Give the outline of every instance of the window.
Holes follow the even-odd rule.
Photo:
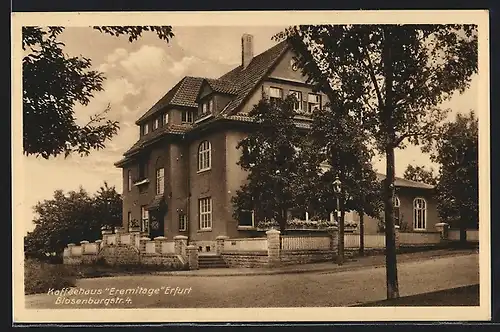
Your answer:
[[[273,87],[272,86],[269,90],[269,93],[270,101],[274,103],[278,101],[278,100],[282,100],[283,94],[283,93],[282,89]]]
[[[209,141],[204,141],[200,143],[198,151],[198,171],[200,171],[207,170],[211,168],[211,145]]]
[[[214,103],[213,99],[210,99],[208,103],[208,110],[211,114],[213,111],[214,107]]]
[[[139,166],[139,179],[141,180],[147,177],[147,164],[145,163],[140,163]]]
[[[193,121],[193,112],[185,110],[183,112],[182,110],[181,121],[181,122],[186,123],[192,123]]]
[[[206,102],[202,104],[202,113],[204,114],[208,112],[208,102],[207,104]]]
[[[308,93],[308,112],[311,113],[315,110],[320,108],[321,106],[321,96],[317,94]]]
[[[394,212],[393,210],[394,215],[394,219],[395,225],[400,225],[400,201],[398,197],[396,196],[394,196],[393,203],[394,208],[393,206]]]
[[[132,171],[130,170],[128,170],[128,182],[127,187],[129,192],[131,191],[132,185]]]
[[[294,110],[297,111],[302,111],[302,94],[300,91],[296,91],[290,90],[290,95],[294,96],[296,99],[296,101],[294,103]]]
[[[206,229],[211,229],[212,225],[212,200],[209,196],[209,198],[205,198],[199,199],[199,224],[201,230]]]
[[[254,215],[254,211],[246,210],[242,210],[239,215],[238,226],[249,227],[255,227]]]
[[[152,129],[153,131],[159,128],[160,124],[160,118],[156,118],[153,123],[153,127]]]
[[[160,168],[156,170],[156,194],[158,195],[162,195],[164,192],[164,168]]]
[[[187,222],[186,215],[182,213],[183,214],[179,214],[179,231],[186,231],[187,229]]]
[[[143,134],[144,135],[148,134],[149,132],[149,124],[147,123],[145,124],[144,124],[142,128]]]
[[[422,230],[426,229],[426,203],[425,199],[421,198],[415,198],[414,202],[413,212],[414,210],[414,216],[413,220],[414,224],[414,229],[417,230]]]
[[[167,125],[169,121],[169,117],[168,112],[167,112],[163,114],[163,125]]]
[[[141,206],[141,221],[142,219],[141,226],[141,231],[144,232],[149,233],[149,211],[147,210],[145,206]]]

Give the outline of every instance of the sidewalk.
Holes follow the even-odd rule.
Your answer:
[[[184,271],[155,272],[154,275],[166,275],[192,277],[207,277],[230,276],[274,275],[281,274],[320,273],[332,273],[357,270],[369,267],[385,267],[385,255],[373,255],[375,256],[356,257],[351,259],[347,259],[341,267],[335,262],[327,262],[285,266],[273,268],[219,268]],[[397,258],[397,262],[404,262],[420,260],[438,259],[442,257],[459,256],[474,254],[478,254],[478,249],[441,249],[439,250],[432,250],[421,252],[402,254],[398,254]]]

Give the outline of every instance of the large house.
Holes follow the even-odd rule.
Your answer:
[[[217,236],[244,237],[255,235],[255,223],[251,216],[234,220],[231,199],[248,175],[236,164],[239,159],[238,142],[246,136],[253,124],[247,113],[265,95],[271,98],[282,98],[293,93],[299,101],[295,108],[304,115],[296,118],[297,126],[307,129],[310,123],[309,113],[326,103],[326,95],[315,93],[295,65],[292,52],[284,41],[256,56],[253,51],[253,36],[244,34],[241,41],[241,65],[218,78],[184,77],[136,122],[140,130],[140,138],[115,165],[123,169],[123,225],[125,229],[140,226],[142,231],[151,237],[162,236],[170,238],[176,235],[185,235],[194,242],[214,241]],[[401,214],[405,220],[413,220],[413,205],[423,206],[418,208],[424,216],[424,221],[410,222],[414,229],[433,229],[435,215],[429,212],[429,199],[424,192],[430,188],[421,188],[412,183],[407,189],[403,183],[401,193],[414,190],[415,194],[399,198]],[[366,222],[368,231],[371,224],[378,225],[374,222]]]

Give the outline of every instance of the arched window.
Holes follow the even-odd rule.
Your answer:
[[[209,141],[204,141],[200,143],[198,150],[198,171],[202,171],[207,170],[211,168],[211,145]]]
[[[413,206],[413,212],[414,210],[413,217],[414,229],[417,230],[422,230],[426,229],[426,202],[424,198],[422,198],[418,197],[414,199]]]
[[[393,205],[394,221],[395,225],[400,225],[400,202],[399,197],[395,195],[393,201]]]

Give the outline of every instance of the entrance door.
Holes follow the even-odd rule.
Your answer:
[[[157,211],[150,211],[151,220],[150,225],[150,236],[153,240],[156,237],[160,236],[164,236],[164,214]]]

